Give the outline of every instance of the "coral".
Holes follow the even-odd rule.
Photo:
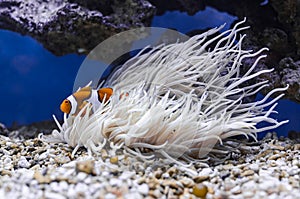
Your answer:
[[[123,67],[116,71],[104,85],[113,88],[114,92],[109,101],[104,104],[91,115],[92,106],[86,106],[81,112],[87,111],[83,117],[80,113],[76,116],[65,116],[62,126],[57,122],[60,130],[54,130],[51,137],[41,137],[46,141],[63,141],[74,147],[74,154],[79,146],[85,146],[90,153],[99,153],[108,140],[114,148],[122,146],[127,150],[146,159],[154,157],[154,152],[172,160],[179,157],[189,160],[203,158],[212,150],[215,144],[226,138],[237,135],[256,138],[256,133],[276,128],[288,121],[279,122],[269,116],[277,105],[276,101],[284,95],[279,93],[276,98],[267,101],[272,94],[286,90],[287,88],[277,88],[272,90],[260,101],[245,103],[243,99],[256,93],[268,86],[267,81],[260,82],[252,85],[245,85],[244,83],[262,74],[269,73],[273,69],[268,69],[254,72],[255,66],[266,55],[260,55],[266,48],[253,52],[241,48],[245,35],[240,35],[241,31],[248,27],[239,27],[244,21],[238,23],[230,30],[224,32],[208,40],[207,37],[220,31],[222,27],[216,28],[195,36],[184,42],[154,47],[148,52],[143,51],[125,63]],[[240,68],[244,60],[257,57],[256,61],[244,75],[240,75]],[[258,128],[257,123],[265,122],[269,125]],[[119,98],[122,93],[126,93],[126,97]]]

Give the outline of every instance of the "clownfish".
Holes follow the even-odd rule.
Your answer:
[[[80,89],[76,92],[71,95],[61,103],[60,108],[61,111],[67,114],[76,116],[84,106],[88,103],[92,105],[93,106],[93,110],[95,110],[100,107],[103,102],[106,103],[109,99],[113,93],[113,89],[111,88],[101,88],[97,90],[93,89],[89,86]]]

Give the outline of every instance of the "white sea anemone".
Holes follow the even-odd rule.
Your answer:
[[[254,53],[248,50],[243,50],[241,46],[245,35],[238,34],[247,27],[239,27],[244,20],[229,30],[209,40],[206,38],[216,33],[223,27],[210,30],[200,35],[193,36],[188,41],[154,47],[148,52],[143,51],[128,61],[106,82],[106,86],[113,88],[114,92],[109,101],[98,108],[93,114],[89,114],[92,110],[91,105],[80,111],[87,111],[83,117],[80,113],[76,116],[65,116],[62,126],[57,122],[59,129],[54,130],[51,137],[42,137],[47,141],[63,141],[76,148],[84,146],[92,153],[99,153],[107,141],[119,146],[121,145],[131,152],[141,155],[145,149],[158,153],[170,159],[179,157],[186,158],[204,158],[217,142],[222,143],[223,139],[233,136],[242,135],[256,137],[256,133],[276,128],[288,121],[279,122],[269,116],[277,105],[276,101],[284,95],[282,93],[267,103],[267,99],[273,94],[288,89],[286,88],[277,88],[268,93],[262,100],[244,104],[243,99],[255,94],[268,85],[266,81],[246,86],[244,83],[265,73],[272,71],[273,69],[254,72],[256,65],[266,55],[260,55],[266,48]],[[257,57],[256,61],[244,75],[239,74],[244,59]],[[256,124],[267,121],[268,126],[259,128]],[[126,93],[126,97],[119,98],[122,93]],[[214,47],[208,49],[209,45]],[[153,155],[145,156],[151,158]]]

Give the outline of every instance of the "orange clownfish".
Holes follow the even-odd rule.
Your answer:
[[[95,110],[101,106],[102,102],[107,102],[113,93],[113,89],[111,88],[102,88],[98,90],[92,89],[92,88],[88,86],[80,89],[76,92],[71,95],[61,103],[60,107],[61,111],[67,114],[73,115],[77,115],[84,106],[88,103],[89,103],[93,106],[93,110]]]

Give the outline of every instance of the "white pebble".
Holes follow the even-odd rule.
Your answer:
[[[251,191],[256,189],[257,187],[257,183],[253,181],[249,181],[247,182],[242,185],[242,189],[244,190]]]
[[[87,174],[83,172],[79,172],[77,175],[77,179],[80,181],[83,181],[87,176]]]
[[[5,164],[10,164],[12,161],[10,157],[6,157],[3,162]]]
[[[30,164],[24,156],[21,156],[18,162],[18,166],[21,168],[29,168],[30,166]]]
[[[254,192],[250,191],[244,191],[242,194],[244,198],[252,198],[254,196]]]
[[[135,174],[135,172],[128,171],[124,171],[119,178],[119,179],[124,180],[126,180],[132,178]]]
[[[143,199],[144,197],[140,194],[137,192],[131,192],[133,193],[128,193],[124,195],[124,198],[137,199]]]
[[[51,190],[53,190],[54,192],[58,192],[62,189],[61,188],[57,182],[53,182],[51,183],[50,184]]]
[[[248,168],[254,171],[254,172],[258,172],[259,170],[259,165],[255,163],[253,164],[251,164],[247,167],[250,167]]]
[[[40,161],[46,159],[48,157],[49,153],[48,151],[45,152],[39,155],[38,160]]]
[[[275,182],[276,184],[277,179],[275,180],[274,178],[275,181],[270,180],[264,181],[258,185],[261,190],[270,191],[270,189],[274,188],[275,186]]]
[[[51,192],[47,191],[45,191],[45,198],[50,199],[65,199],[66,197],[58,193]]]
[[[147,184],[143,183],[144,184],[139,185],[137,191],[138,189],[138,192],[144,195],[147,195],[149,191],[149,186]]]
[[[213,173],[213,170],[210,168],[204,168],[199,172],[199,176],[208,176]]]
[[[116,186],[120,187],[122,184],[123,183],[122,180],[121,180],[117,178],[111,178],[109,182],[110,185],[112,186]]]
[[[296,166],[292,166],[292,167],[287,169],[287,173],[291,176],[293,176],[299,173],[298,167]]]
[[[59,186],[60,186],[62,190],[67,190],[68,188],[68,183],[65,181],[61,181],[59,182]]]
[[[107,193],[104,198],[105,199],[116,199],[117,198],[116,195],[115,195],[111,193]]]
[[[294,159],[292,162],[293,167],[294,166],[298,166],[299,167],[300,166],[299,161]]]

